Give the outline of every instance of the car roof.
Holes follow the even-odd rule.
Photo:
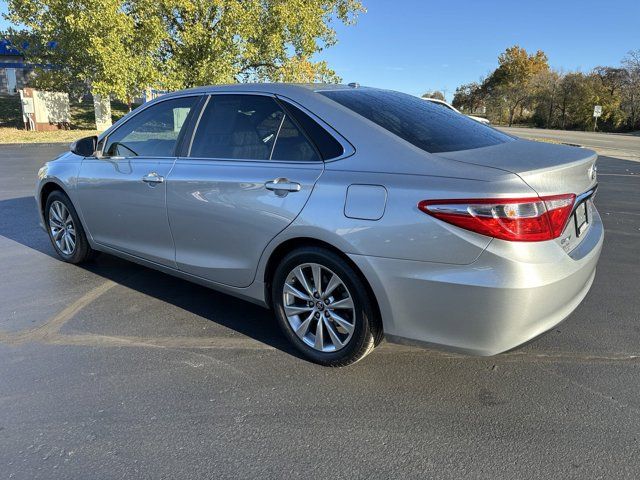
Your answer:
[[[206,95],[212,93],[261,93],[281,96],[298,103],[311,110],[315,116],[323,118],[322,113],[318,111],[321,105],[329,108],[331,112],[341,111],[340,116],[348,115],[350,117],[362,118],[354,112],[345,109],[322,95],[315,93],[330,90],[354,91],[362,89],[377,90],[368,87],[352,86],[341,84],[313,83],[276,83],[241,83],[203,86],[165,93],[143,104],[139,109],[143,110],[165,100],[191,95]],[[101,133],[99,138],[103,138],[112,132],[128,119],[130,115],[126,115],[116,122],[108,129]]]
[[[203,94],[217,92],[256,92],[280,94],[285,95],[289,93],[315,92],[327,90],[354,90],[358,88],[369,88],[367,87],[354,87],[342,84],[312,83],[237,83],[235,84],[214,85],[198,87],[167,93],[166,96],[181,95],[187,93],[199,93]]]

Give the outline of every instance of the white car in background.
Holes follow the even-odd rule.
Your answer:
[[[445,101],[433,98],[424,98],[424,100],[440,105],[445,108],[447,108],[461,114],[466,115],[464,114],[451,105],[446,102]],[[483,124],[489,125],[490,121],[486,118],[469,115],[466,116],[470,118]]]

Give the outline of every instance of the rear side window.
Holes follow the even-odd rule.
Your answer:
[[[511,137],[458,113],[428,101],[403,93],[392,91],[363,88],[359,89],[324,91],[318,92],[379,125],[399,137],[428,152],[433,153],[466,150],[490,146],[513,141]]]
[[[133,117],[108,136],[103,155],[110,156],[134,157],[138,156],[169,157],[173,156],[180,133],[191,109],[197,101],[197,97],[183,97],[162,101],[145,109]]]
[[[339,157],[344,154],[344,148],[335,138],[313,119],[296,106],[288,102],[283,102],[288,112],[293,115],[298,124],[302,127],[311,140],[315,145],[322,156],[323,160],[328,160]]]
[[[320,159],[316,150],[306,137],[272,97],[259,95],[222,94],[211,96],[197,126],[190,152],[191,157],[226,159],[310,161],[319,161]]]
[[[286,160],[290,161],[303,160],[319,160],[316,152],[313,147],[287,114],[285,115],[282,122],[273,151],[271,159],[276,160]]]

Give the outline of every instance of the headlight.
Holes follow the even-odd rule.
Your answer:
[[[38,170],[38,179],[42,180],[42,179],[46,177],[48,169],[48,164],[46,164]]]

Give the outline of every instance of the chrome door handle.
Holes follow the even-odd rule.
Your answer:
[[[269,190],[273,191],[279,196],[286,196],[290,192],[296,192],[301,190],[301,185],[296,182],[292,182],[285,178],[280,177],[273,180],[265,182],[265,188]]]
[[[159,175],[155,172],[151,172],[146,175],[142,177],[142,181],[149,184],[153,184],[160,183],[164,182],[164,177],[163,177]]]

